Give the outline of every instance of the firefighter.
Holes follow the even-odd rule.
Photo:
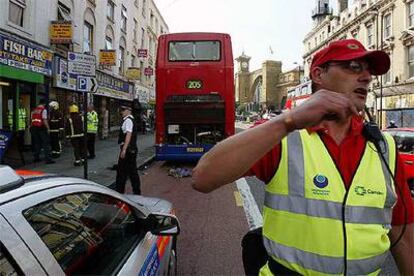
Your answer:
[[[34,151],[34,162],[40,162],[40,152],[43,147],[45,158],[46,164],[51,164],[55,163],[51,158],[49,154],[50,150],[49,145],[50,147],[48,131],[49,132],[48,116],[47,111],[45,107],[45,100],[40,98],[39,105],[31,112],[31,127],[32,143]]]
[[[88,159],[94,159],[95,157],[95,145],[96,135],[98,130],[98,126],[99,120],[97,112],[94,110],[94,106],[90,105],[89,107],[88,105],[87,120],[87,141]]]
[[[52,152],[52,157],[55,158],[61,157],[60,156],[62,150],[61,143],[61,134],[63,130],[63,121],[62,114],[59,110],[59,105],[57,101],[52,101],[49,103],[50,113],[49,119],[50,133],[50,137]]]
[[[72,104],[69,108],[69,112],[70,114],[65,127],[66,133],[66,138],[70,139],[71,143],[73,147],[75,159],[74,166],[81,166],[84,160],[85,156],[85,150],[83,138],[84,137],[83,128],[83,117],[79,113],[79,109],[76,104]]]
[[[17,110],[17,115],[16,136],[19,150],[22,152],[24,151],[25,140],[24,142],[26,128],[28,127],[28,115],[26,110],[23,105],[23,99],[21,96],[19,99],[19,106]],[[14,121],[13,110],[9,110],[8,115],[8,123],[10,130],[13,130],[13,123]]]

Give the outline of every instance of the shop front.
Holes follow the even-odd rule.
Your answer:
[[[0,108],[0,133],[11,133],[10,145],[18,141],[18,149],[22,151],[31,144],[30,137],[29,126],[30,112],[35,107],[40,97],[47,99],[49,94],[50,79],[52,72],[52,59],[53,55],[51,51],[45,47],[0,30],[0,97],[1,101]]]
[[[99,122],[99,135],[101,139],[107,138],[110,134],[112,132],[118,131],[121,120],[122,119],[119,113],[119,106],[124,101],[132,101],[133,99],[134,84],[132,83],[116,77],[102,71],[96,70],[96,76],[98,83],[98,87],[97,91],[93,96],[93,102],[100,119]]]

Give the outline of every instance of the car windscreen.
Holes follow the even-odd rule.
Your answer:
[[[414,153],[414,132],[410,131],[386,131],[389,133],[393,136],[396,142],[398,150],[401,152],[406,153]]]
[[[220,54],[220,41],[170,41],[169,44],[169,61],[175,62],[180,61],[219,61],[221,57]]]

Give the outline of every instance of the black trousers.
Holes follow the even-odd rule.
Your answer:
[[[83,137],[74,137],[76,138],[71,138],[71,143],[73,147],[75,159],[75,161],[80,161],[80,160],[85,158],[85,150]]]
[[[141,187],[140,178],[138,174],[136,158],[137,158],[137,153],[127,153],[124,159],[118,158],[118,164],[116,180],[116,190],[120,193],[125,193],[125,187],[128,176],[130,180],[134,194],[141,195]]]
[[[95,157],[95,146],[96,134],[94,133],[87,133],[87,148],[89,156],[93,158]]]
[[[61,154],[61,147],[60,136],[59,131],[55,132],[50,132],[50,140],[52,152],[52,154],[59,155]]]
[[[24,150],[25,143],[24,139],[25,134],[25,130],[19,130],[16,135],[18,144],[18,148],[20,152],[23,152]]]
[[[49,136],[45,127],[31,127],[32,142],[34,153],[34,159],[38,160],[39,158],[40,160],[40,153],[42,148],[43,148],[45,157],[45,160],[51,160],[51,159],[49,155],[50,151],[50,145]]]

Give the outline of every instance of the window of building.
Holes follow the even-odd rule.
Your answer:
[[[127,31],[127,11],[126,6],[125,8],[122,4],[121,17],[121,30],[125,32]]]
[[[119,73],[122,75],[124,72],[125,60],[125,48],[121,46],[119,48]]]
[[[383,76],[383,82],[387,84],[391,83],[391,70],[388,70],[387,73],[386,72]]]
[[[372,24],[367,26],[367,42],[368,46],[372,46],[374,43],[373,30],[373,26]]]
[[[412,2],[408,3],[408,27],[414,27],[414,1],[410,1]]]
[[[108,50],[113,49],[113,42],[111,37],[106,36],[105,41],[105,49]]]
[[[92,54],[93,52],[93,26],[89,23],[85,21],[84,23],[83,34],[83,52]]]
[[[136,65],[136,59],[135,55],[131,55],[131,67],[135,67]]]
[[[133,19],[134,23],[133,37],[133,41],[136,42],[137,42],[138,38],[138,22],[135,18]]]
[[[108,0],[107,5],[107,18],[113,21],[114,21],[114,14],[115,6],[114,2],[113,2],[110,0]]]
[[[0,244],[0,269],[1,275],[24,275],[22,271],[21,271],[16,262],[12,257],[6,248],[1,242]]]
[[[412,45],[408,47],[408,66],[409,78],[414,77],[414,45]]]
[[[143,0],[142,13],[142,15],[145,19],[146,15],[146,0]]]
[[[26,6],[26,0],[10,0],[9,3],[9,21],[19,26],[23,27],[24,21],[24,13]]]
[[[143,81],[144,73],[144,62],[142,61],[140,61],[140,72],[141,72],[140,77],[141,83]]]
[[[144,49],[145,45],[145,29],[143,28],[141,28],[141,43],[140,48],[143,49]]]
[[[116,198],[102,194],[84,192],[66,195],[41,203],[24,211],[23,215],[53,255],[65,274],[102,275],[116,274],[120,266],[126,261],[126,257],[146,233],[144,222],[139,211],[135,210],[126,203]]]
[[[383,32],[384,36],[385,39],[390,37],[392,35],[391,28],[391,14],[386,14],[383,19],[384,33]]]
[[[65,5],[60,2],[58,2],[58,14],[57,19],[60,21],[64,20],[65,21],[70,21],[71,19],[71,15],[70,17],[71,12],[70,8],[69,8]]]

